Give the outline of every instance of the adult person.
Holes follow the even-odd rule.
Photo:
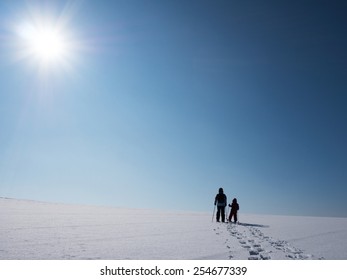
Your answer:
[[[215,204],[217,207],[217,211],[216,218],[217,222],[219,222],[221,218],[222,222],[225,222],[225,208],[227,205],[227,197],[224,193],[223,188],[219,188],[219,191],[215,198],[214,206]]]

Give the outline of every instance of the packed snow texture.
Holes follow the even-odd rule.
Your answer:
[[[281,260],[292,259],[297,260],[314,259],[347,259],[347,218],[335,218],[247,215],[240,212],[240,224],[212,222],[212,213],[172,212],[157,210],[134,209],[58,204],[14,199],[0,198],[0,259],[5,260],[15,259],[20,260],[49,259],[53,260],[76,259],[119,259],[123,260],[188,259]]]

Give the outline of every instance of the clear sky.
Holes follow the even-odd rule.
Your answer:
[[[219,187],[223,187],[229,199],[238,198],[242,213],[335,216],[347,216],[347,1],[228,1],[121,0],[41,1],[1,0],[0,5],[0,196],[60,202],[163,209],[213,211],[213,201]]]

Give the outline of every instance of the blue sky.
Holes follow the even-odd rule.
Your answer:
[[[146,208],[212,211],[214,197],[219,187],[223,187],[229,199],[237,196],[243,213],[333,216],[347,217],[347,126],[347,56],[346,17],[347,5],[344,1],[112,1],[0,1],[0,196],[62,202]],[[40,57],[28,54],[17,27],[24,23],[40,25],[47,21],[62,28],[70,49],[52,62],[44,63]]]

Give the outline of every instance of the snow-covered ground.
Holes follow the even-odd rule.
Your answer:
[[[123,259],[153,260],[168,259],[233,259],[237,260],[260,259],[347,259],[347,218],[329,218],[249,215],[240,213],[240,224],[222,223],[211,222],[212,213],[176,212],[169,212],[157,210],[128,209],[105,207],[59,204],[22,200],[0,198],[0,260],[15,259],[19,260],[50,259],[54,260],[73,259]]]

